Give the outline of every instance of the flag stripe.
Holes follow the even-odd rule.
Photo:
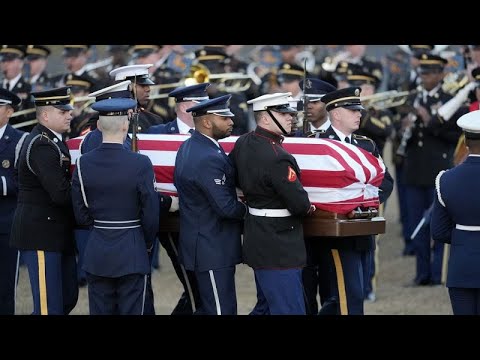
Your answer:
[[[323,210],[340,213],[346,213],[360,206],[367,207],[379,207],[378,189],[383,179],[386,168],[383,161],[357,146],[329,139],[303,138],[289,138],[284,139],[282,146],[294,156],[301,170],[301,181],[309,196],[310,201]],[[170,195],[176,195],[176,189],[173,183],[174,170],[176,154],[183,141],[189,139],[190,135],[160,135],[138,134],[138,144],[139,152],[149,157],[154,167],[157,190]],[[68,140],[73,165],[80,155],[79,148],[83,137]],[[219,141],[227,154],[233,149],[237,137],[232,136]],[[241,190],[237,188],[237,195],[243,196]]]

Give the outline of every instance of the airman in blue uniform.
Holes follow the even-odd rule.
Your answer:
[[[175,110],[177,115],[176,119],[164,124],[156,125],[149,128],[148,132],[154,134],[192,134],[195,128],[195,124],[191,112],[185,111],[189,108],[202,101],[208,100],[209,97],[206,91],[210,84],[208,82],[194,85],[177,88],[168,94],[175,99]],[[171,315],[182,315],[193,314],[200,305],[200,297],[194,272],[186,270],[178,259],[178,245],[179,233],[169,233],[159,232],[159,239],[160,242],[167,252],[177,275],[183,286],[184,291],[173,311]],[[176,209],[166,209],[172,212]]]
[[[0,88],[0,161],[1,165],[0,170],[0,194],[1,198],[0,205],[0,315],[13,315],[15,308],[15,296],[16,276],[18,273],[18,251],[9,246],[10,231],[17,202],[18,186],[17,179],[15,175],[15,165],[23,142],[28,134],[22,131],[17,130],[8,124],[9,119],[20,103],[21,99],[13,93],[5,89]]]
[[[236,174],[235,167],[217,140],[230,136],[233,128],[232,113],[229,108],[230,94],[218,98],[206,100],[186,110],[192,113],[195,124],[195,133],[179,147],[176,159],[174,175],[174,183],[178,192],[180,204],[180,226],[179,255],[180,261],[187,270],[194,271],[197,279],[201,302],[201,306],[197,309],[196,314],[225,315],[237,315],[237,306],[235,282],[235,268],[242,260],[241,242],[242,222],[246,212],[246,207],[237,197],[235,183]]]
[[[469,154],[465,161],[452,169],[440,172],[435,181],[436,195],[434,199],[432,217],[430,225],[432,238],[437,242],[450,244],[450,251],[446,284],[448,288],[451,303],[454,315],[480,315],[480,222],[478,215],[480,208],[480,193],[476,190],[480,173],[480,109],[461,116],[457,122],[458,126],[463,129]]]
[[[99,112],[99,127],[102,132],[103,142],[101,146],[81,156],[77,161],[72,183],[72,194],[75,216],[78,224],[92,227],[85,251],[83,268],[87,274],[90,314],[129,314],[142,315],[144,310],[147,282],[147,276],[151,271],[148,253],[152,248],[158,228],[159,214],[158,198],[155,191],[153,166],[149,158],[124,148],[124,144],[128,131],[128,115],[137,104],[133,99],[123,98],[111,98],[98,101],[92,105],[92,109]]]

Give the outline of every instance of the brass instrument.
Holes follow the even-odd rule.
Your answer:
[[[84,68],[84,72],[89,72],[96,69],[108,66],[112,64],[114,58],[113,59],[113,56],[106,58],[95,62],[86,64]]]
[[[460,72],[453,72],[449,73],[444,77],[442,86],[442,90],[449,94],[454,95],[462,88],[469,83],[469,79],[467,74],[462,71]]]
[[[362,105],[366,108],[372,108],[375,110],[381,110],[394,107],[400,106],[404,104],[412,93],[411,91],[405,91],[401,92],[394,90],[388,91],[366,96],[360,98]]]
[[[246,91],[251,85],[252,81],[255,82],[250,75],[244,74],[239,72],[231,73],[227,73],[211,74],[209,70],[205,65],[199,63],[191,65],[188,75],[185,78],[178,82],[165,84],[154,85],[150,86],[150,93],[149,100],[154,100],[168,97],[168,93],[159,93],[163,89],[174,88],[182,86],[189,86],[202,83],[211,82],[215,82],[219,90],[230,93],[234,93]]]
[[[348,61],[348,60],[351,56],[351,54],[347,51],[340,51],[334,56],[333,57],[329,56],[325,57],[324,61],[321,66],[323,70],[327,71],[328,72],[334,72],[336,69],[338,64],[342,61]]]

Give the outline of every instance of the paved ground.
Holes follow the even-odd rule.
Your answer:
[[[404,285],[413,279],[415,271],[415,257],[401,257],[403,246],[400,236],[400,228],[398,223],[397,198],[395,192],[389,200],[385,215],[387,222],[387,232],[379,241],[379,272],[377,284],[377,301],[373,303],[366,303],[364,312],[368,315],[431,315],[452,314],[446,287],[431,287],[409,288]],[[169,315],[181,293],[181,283],[177,280],[169,259],[166,255],[165,251],[161,251],[161,269],[153,273],[153,284],[155,295],[155,306],[157,314],[164,315]],[[236,280],[239,314],[248,314],[254,305],[256,300],[255,286],[251,269],[244,265],[240,265],[237,269]],[[26,269],[21,268],[18,289],[17,314],[29,314],[32,310],[31,294]],[[72,313],[77,315],[88,314],[87,288],[81,288],[78,304]]]

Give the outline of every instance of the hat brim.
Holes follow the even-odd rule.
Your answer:
[[[296,113],[299,111],[289,106],[281,109],[277,109],[273,108],[271,110],[276,112],[283,113]]]
[[[75,108],[70,104],[65,104],[63,105],[51,105],[54,107],[61,110],[72,110]]]
[[[230,111],[225,111],[227,112],[214,112],[210,114],[214,114],[222,117],[233,117],[236,115],[234,114]]]
[[[134,80],[136,79],[131,80],[132,82],[132,84],[145,85],[155,85],[155,83],[149,78],[142,78],[144,79],[140,79]]]
[[[350,110],[365,110],[365,108],[360,104],[351,104],[349,105],[339,106]]]

